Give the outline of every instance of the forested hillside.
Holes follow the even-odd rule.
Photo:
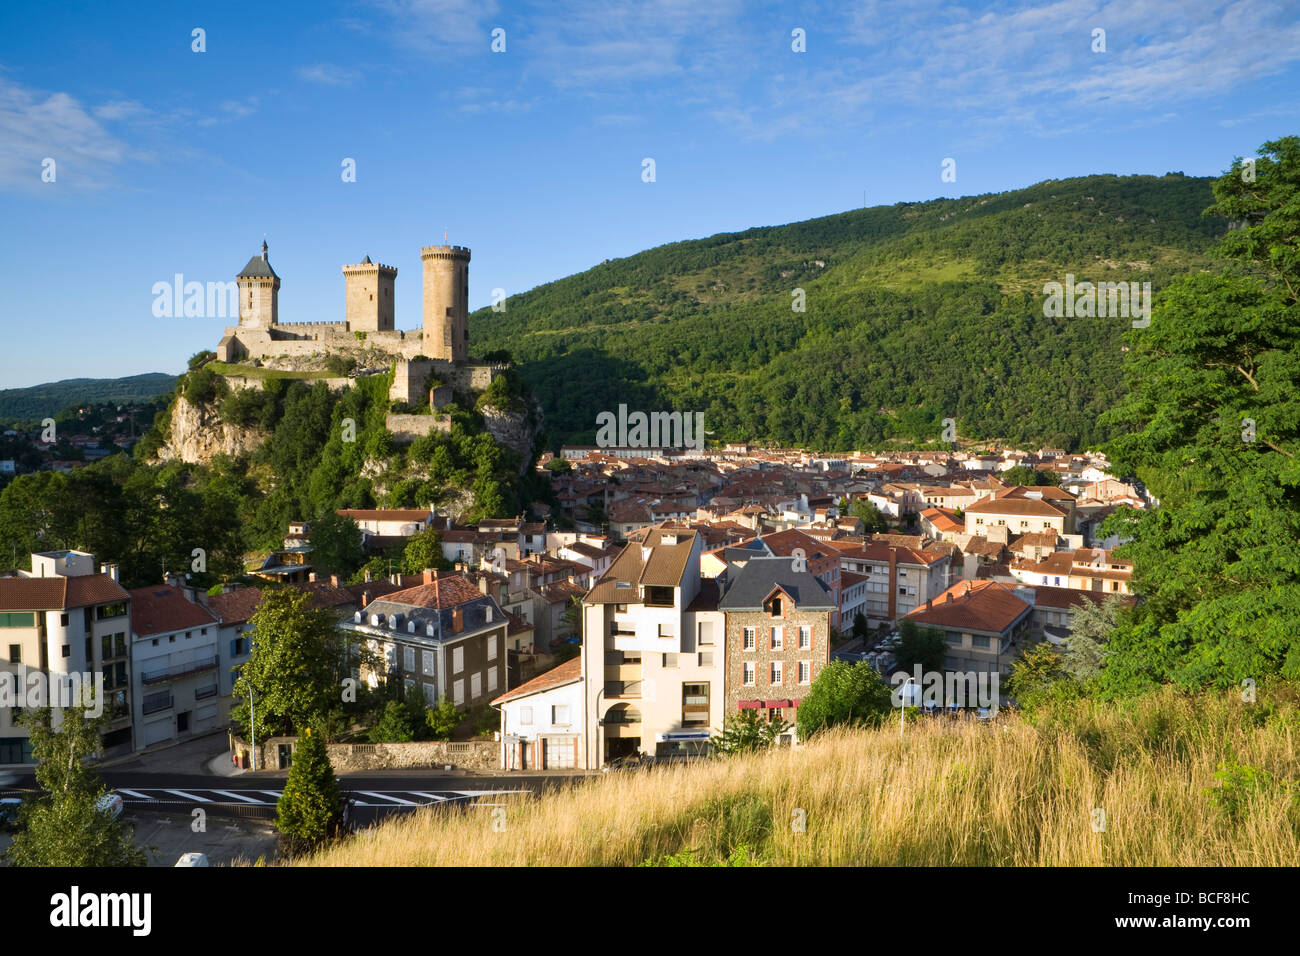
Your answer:
[[[160,373],[147,373],[118,379],[70,379],[23,388],[0,389],[0,423],[38,421],[46,417],[54,417],[69,405],[76,403],[92,404],[107,402],[142,402],[170,392],[176,384],[176,376]]]
[[[943,418],[956,418],[960,437],[1043,443],[1071,448],[1098,444],[1107,437],[1096,420],[1122,396],[1123,318],[1044,318],[1042,286],[1072,273],[1077,280],[1150,282],[1156,293],[1174,277],[1208,266],[1208,249],[1228,228],[1225,220],[1201,215],[1212,202],[1210,180],[1173,173],[1161,177],[1104,175],[1042,183],[1009,193],[863,209],[803,222],[675,243],[602,265],[508,299],[506,312],[479,311],[470,319],[477,352],[508,349],[544,406],[550,443],[594,440],[596,414],[625,402],[632,408],[702,411],[714,439],[764,440],[838,449],[881,445],[893,437],[918,442],[939,440]],[[794,289],[805,291],[806,312],[793,311]]]

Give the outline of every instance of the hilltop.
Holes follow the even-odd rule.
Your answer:
[[[55,416],[70,404],[123,403],[144,402],[169,392],[176,386],[177,376],[163,373],[146,373],[138,375],[113,379],[75,378],[27,387],[0,390],[0,422],[29,422]]]
[[[875,207],[805,221],[674,243],[606,263],[508,299],[505,312],[478,311],[470,318],[478,349],[508,349],[544,407],[551,444],[594,441],[596,412],[618,407],[701,411],[714,439],[763,440],[825,448],[878,446],[892,438],[935,442],[946,417],[956,418],[960,437],[1042,443],[1076,450],[1104,440],[1095,419],[1120,397],[1124,319],[1044,318],[1042,286],[1072,274],[1079,280],[1149,282],[1156,293],[1175,276],[1207,267],[1210,247],[1228,229],[1225,221],[1200,215],[1212,202],[1210,180],[1173,173],[1161,177],[1104,175],[1049,181],[1006,193]],[[806,312],[792,311],[794,289],[805,290]]]

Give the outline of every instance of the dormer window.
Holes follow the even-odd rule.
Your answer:
[[[770,605],[770,612],[772,616],[777,617],[781,616],[782,612],[782,600],[779,596],[773,598]]]

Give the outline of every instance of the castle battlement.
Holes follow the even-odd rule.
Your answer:
[[[421,259],[436,258],[461,259],[467,262],[471,259],[471,252],[469,248],[453,245],[421,247]]]
[[[398,269],[395,267],[380,263],[372,263],[364,262],[359,264],[349,265],[344,265],[342,269],[343,275],[358,274],[372,274],[377,272],[382,275],[394,277],[397,275]]]

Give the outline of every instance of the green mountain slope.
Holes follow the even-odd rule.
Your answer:
[[[169,392],[175,387],[177,376],[160,373],[146,373],[117,379],[98,379],[86,378],[70,379],[28,387],[0,390],[0,422],[18,422],[38,420],[56,415],[67,406],[74,403],[123,402],[135,402],[144,401]]]
[[[475,353],[508,349],[543,403],[550,442],[594,441],[596,413],[627,403],[630,409],[700,411],[716,439],[755,439],[839,449],[883,444],[891,438],[937,442],[944,418],[955,418],[959,437],[1035,442],[1074,448],[1102,441],[1095,418],[1120,396],[1123,318],[1045,318],[1043,283],[1075,280],[1151,282],[1155,294],[1174,276],[1205,267],[1209,248],[1228,224],[1200,215],[1212,201],[1209,180],[1170,174],[1163,177],[1103,175],[1042,183],[1009,193],[870,208],[802,222],[670,244],[605,264],[508,299],[506,312],[479,311],[471,318]],[[806,294],[806,312],[792,311],[796,287]]]

